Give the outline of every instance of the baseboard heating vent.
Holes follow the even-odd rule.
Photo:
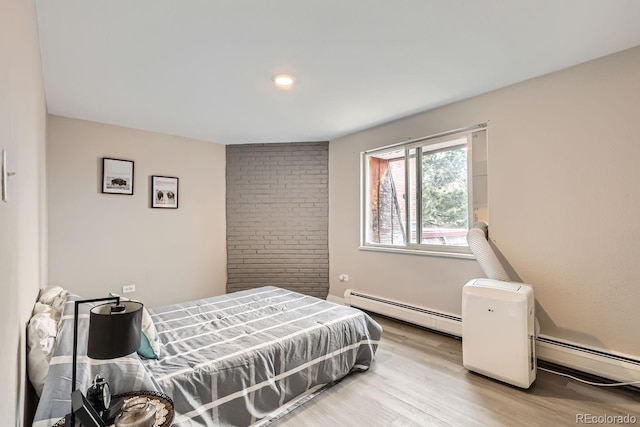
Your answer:
[[[619,382],[640,381],[640,360],[632,356],[578,345],[543,335],[539,335],[536,340],[536,355],[538,359]],[[348,305],[428,328],[460,337],[462,336],[462,318],[458,316],[400,302],[347,289],[344,295],[344,303]]]
[[[538,343],[546,343],[548,344],[562,347],[566,349],[588,354],[598,357],[604,357],[616,362],[625,363],[630,363],[640,367],[640,361],[626,356],[620,356],[602,351],[593,349],[590,349],[585,347],[567,343],[544,337],[545,336],[540,336],[536,339]]]
[[[348,289],[344,295],[346,305],[352,306],[422,326],[428,328],[460,337],[462,334],[462,321],[461,317],[416,306],[397,301],[366,294],[358,292]]]
[[[537,355],[539,359],[616,381],[623,382],[640,381],[640,361],[632,356],[578,345],[568,342],[548,337],[540,334],[537,338]],[[637,383],[635,387],[640,387]]]

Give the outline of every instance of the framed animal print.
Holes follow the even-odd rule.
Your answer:
[[[133,195],[134,187],[134,161],[108,158],[103,158],[102,189],[102,193]]]
[[[157,176],[152,176],[151,207],[154,208],[163,208],[178,209],[179,184],[179,178],[175,177]]]

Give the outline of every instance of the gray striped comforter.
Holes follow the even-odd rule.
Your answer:
[[[264,287],[150,310],[163,345],[160,360],[142,360],[141,365],[149,375],[140,377],[144,387],[161,390],[173,398],[176,415],[174,426],[264,426],[297,404],[353,371],[369,369],[381,335],[381,327],[366,314],[358,310],[275,287]],[[108,378],[113,385],[120,374],[109,373]],[[110,368],[120,369],[121,364],[116,364]]]

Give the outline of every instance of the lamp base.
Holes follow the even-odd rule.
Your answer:
[[[76,416],[81,422],[83,427],[106,427],[106,425],[100,416],[93,407],[80,390],[74,390],[71,397],[72,403],[73,411]]]
[[[101,420],[108,426],[113,425],[118,414],[122,411],[122,407],[124,403],[124,398],[120,398],[113,402],[109,409],[101,414],[102,415]],[[71,426],[71,414],[66,414],[65,417],[56,422],[52,427],[67,427]],[[86,425],[76,416],[75,423],[75,427],[82,427]]]

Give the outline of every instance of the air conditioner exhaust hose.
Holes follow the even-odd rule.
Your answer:
[[[484,272],[487,278],[502,281],[510,281],[510,277],[503,267],[489,243],[488,238],[488,225],[484,222],[478,222],[467,232],[467,240],[470,248]]]

